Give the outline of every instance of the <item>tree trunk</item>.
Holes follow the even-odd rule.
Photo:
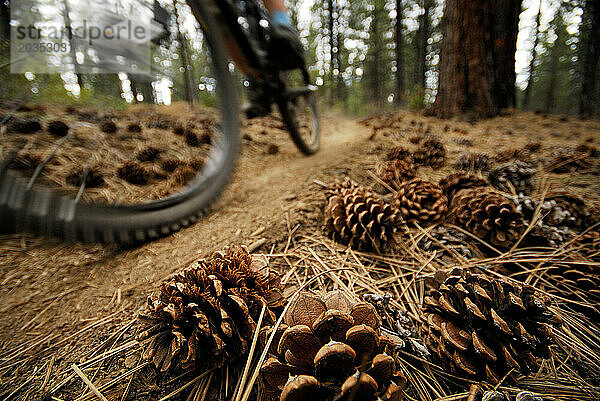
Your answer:
[[[330,83],[331,87],[329,91],[330,95],[329,97],[330,105],[334,105],[334,87],[336,78],[334,74],[335,65],[336,61],[336,57],[334,51],[335,44],[334,31],[334,9],[333,0],[327,0],[328,20],[329,47],[330,65]]]
[[[495,77],[496,86],[495,90],[498,106],[502,109],[516,106],[515,82],[516,82],[515,62],[519,17],[521,6],[521,0],[499,0],[495,2],[495,7],[493,17],[495,21],[494,26],[494,55]]]
[[[379,1],[375,0],[375,7],[373,11],[373,16],[370,35],[373,41],[369,46],[373,46],[372,56],[371,77],[371,95],[373,103],[377,106],[381,106],[382,102],[381,72],[381,56],[382,48],[381,50],[382,33],[380,29],[381,20],[381,12],[382,12]]]
[[[430,34],[430,16],[432,5],[431,0],[424,0],[423,7],[424,11],[421,17],[421,21],[419,26],[418,35],[417,68],[415,80],[415,84],[417,84],[424,88],[426,83],[426,61],[428,41]]]
[[[197,101],[195,94],[197,94],[193,87],[193,75],[191,69],[192,68],[188,54],[187,41],[181,30],[181,27],[179,23],[179,14],[177,8],[177,0],[173,0],[173,5],[175,12],[175,18],[177,33],[177,39],[179,43],[179,56],[181,61],[181,65],[183,69],[183,75],[185,100],[190,103],[196,103]]]
[[[439,72],[439,89],[434,105],[433,111],[438,117],[449,118],[466,113],[471,114],[474,118],[490,117],[498,114],[500,109],[495,91],[494,45],[492,39],[493,24],[492,17],[493,11],[492,0],[447,0],[443,22],[444,39],[442,45]]]
[[[70,53],[72,60],[76,77],[77,83],[81,91],[83,91],[83,84],[82,75],[80,71],[79,63],[77,61],[76,55],[76,51],[72,37],[69,37],[69,43]],[[72,26],[70,16],[70,9],[68,4],[68,0],[63,0],[63,16],[66,28],[67,27],[72,30]]]
[[[557,50],[553,48],[552,51],[550,71],[550,76],[547,89],[544,109],[546,113],[552,113],[554,106],[555,90],[557,82],[558,66],[559,61],[558,58]],[[556,42],[554,46],[557,46]]]
[[[2,0],[0,0],[0,39],[3,39],[9,42],[10,38],[10,13],[9,6]]]
[[[523,103],[523,109],[527,109],[529,105],[530,94],[533,82],[533,74],[535,65],[534,64],[537,57],[537,53],[536,49],[539,41],[540,31],[540,21],[542,2],[544,0],[540,0],[538,12],[536,18],[535,26],[534,30],[535,34],[531,59],[529,65],[529,74],[527,86],[525,90],[524,98]]]
[[[583,75],[582,90],[580,100],[580,114],[587,117],[592,116],[596,110],[599,102],[597,98],[598,71],[600,60],[600,5],[598,0],[587,0],[583,18],[583,22],[587,21],[588,25],[584,45]]]
[[[402,23],[403,17],[402,0],[396,0],[396,11],[395,34],[395,59],[396,65],[395,78],[396,90],[395,103],[400,106],[403,102],[404,88],[404,63],[402,51],[403,51],[403,27]]]

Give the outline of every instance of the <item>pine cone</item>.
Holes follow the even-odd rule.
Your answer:
[[[138,161],[145,162],[153,161],[157,159],[161,152],[160,150],[154,147],[149,147],[139,152],[136,157]]]
[[[27,133],[31,133],[39,131],[42,129],[41,125],[38,119],[34,118],[26,118],[16,117],[12,116],[7,125],[7,130],[10,132]]]
[[[465,229],[480,238],[495,246],[507,248],[516,242],[524,231],[523,215],[517,209],[515,203],[501,194],[496,192],[479,188],[459,190],[451,201],[450,212],[451,218],[456,225]]]
[[[106,133],[115,133],[118,129],[117,125],[112,121],[110,120],[106,120],[100,123],[100,130]]]
[[[524,239],[524,243],[528,246],[559,247],[572,238],[576,233],[569,227],[562,224],[556,224],[560,221],[568,221],[568,216],[561,208],[557,208],[556,202],[545,199],[543,202],[533,197],[530,197],[523,194],[519,194],[511,198],[517,205],[517,210],[523,214],[524,218],[524,226],[529,227],[538,210],[538,217],[535,223]]]
[[[459,376],[485,380],[495,384],[513,369],[522,374],[526,375],[538,368],[538,358],[550,358],[550,346],[553,342],[550,326],[558,326],[561,322],[549,309],[550,301],[532,287],[498,279],[473,274],[456,268],[440,287],[425,298],[422,319],[422,332],[426,337],[425,342],[439,364],[444,368]]]
[[[454,166],[457,170],[470,171],[488,171],[491,167],[492,162],[490,156],[486,154],[482,153],[462,153],[459,157],[457,161]]]
[[[85,177],[85,186],[88,188],[95,188],[103,186],[105,182],[102,173],[99,168],[77,168],[66,176],[66,180],[68,184],[78,187],[80,187]]]
[[[65,123],[59,120],[55,120],[48,123],[47,128],[48,132],[52,135],[56,137],[63,137],[67,135],[69,130],[69,126]]]
[[[474,257],[474,252],[470,245],[472,241],[467,235],[456,230],[442,225],[438,225],[432,229],[427,231],[427,235],[422,235],[421,239],[417,242],[417,247],[423,251],[429,253],[436,252],[436,259],[446,260],[449,263],[455,262],[458,256],[466,259],[470,259]]]
[[[536,172],[535,166],[531,163],[520,161],[515,161],[511,163],[505,164],[494,169],[490,172],[488,177],[492,185],[501,191],[512,192],[513,187],[517,193],[523,193],[528,194],[532,192],[534,188],[533,181],[533,177]]]
[[[549,225],[557,227],[562,226],[573,228],[579,230],[584,229],[589,219],[589,212],[584,201],[580,196],[566,192],[556,192],[549,194],[546,198],[547,200],[553,203],[553,209],[551,214],[550,214],[544,219]]]
[[[118,174],[119,178],[123,179],[132,184],[137,185],[146,185],[151,177],[151,173],[145,168],[138,163],[133,161],[128,161],[121,165],[118,169]]]
[[[149,297],[146,307],[140,314],[140,318],[149,328],[137,337],[141,341],[152,337],[143,354],[144,358],[151,361],[162,372],[179,367],[189,371],[219,365],[245,354],[249,347],[263,304],[275,309],[283,307],[283,298],[278,275],[270,270],[265,256],[251,255],[241,248],[229,248],[197,263],[163,283],[158,291]],[[268,308],[264,322],[274,322],[275,316]]]
[[[416,169],[412,161],[407,159],[405,160],[393,160],[386,163],[380,174],[380,179],[393,188],[397,188],[405,181],[413,179],[416,175]]]
[[[416,222],[421,224],[434,222],[442,218],[447,210],[448,201],[441,188],[438,184],[418,179],[414,179],[402,184],[394,196],[394,205],[397,209],[399,214],[401,214],[407,223]]]
[[[341,291],[335,291],[330,293],[323,299],[306,292],[301,293],[284,318],[287,327],[280,337],[277,348],[270,347],[271,356],[261,367],[261,377],[268,393],[279,397],[280,401],[301,400],[329,401],[390,399],[398,393],[406,382],[393,357],[389,355],[394,350],[394,342],[380,333],[381,320],[372,304],[362,302],[354,303]],[[268,333],[271,328],[267,327],[263,330]]]
[[[443,144],[439,141],[435,139],[428,139],[423,142],[420,146],[413,154],[413,160],[415,164],[420,165],[428,166],[436,168],[444,165],[446,158],[446,150]]]
[[[164,170],[168,172],[172,172],[176,169],[181,166],[184,166],[186,163],[184,161],[177,159],[169,159],[162,162],[161,167]]]
[[[390,149],[386,154],[386,160],[405,160],[410,158],[411,154],[409,150],[404,147],[400,146],[396,146],[396,147]]]
[[[545,164],[546,171],[559,174],[567,173],[590,169],[593,165],[589,152],[584,152],[578,151],[572,148],[556,149]]]
[[[327,202],[325,208],[323,229],[331,238],[340,243],[349,245],[353,248],[361,250],[370,250],[381,251],[384,246],[392,240],[392,235],[396,229],[397,216],[394,208],[370,191],[347,179],[343,184],[335,184],[326,192]]]
[[[382,295],[369,293],[362,296],[363,301],[367,302],[374,306],[382,321],[381,327],[386,330],[387,335],[392,335],[396,349],[401,349],[413,355],[423,358],[429,358],[429,352],[422,342],[418,335],[418,329],[414,320],[408,317],[407,313],[403,311],[392,303],[392,294],[386,293]]]
[[[463,173],[453,173],[440,180],[439,184],[449,201],[453,201],[452,200],[457,191],[464,189],[474,188],[481,187],[486,187],[490,184],[483,178],[479,177],[475,175]]]

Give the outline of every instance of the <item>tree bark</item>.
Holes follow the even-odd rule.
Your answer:
[[[441,51],[439,73],[439,89],[434,105],[434,114],[442,118],[451,118],[465,113],[472,114],[476,117],[490,117],[498,114],[499,108],[494,91],[494,77],[493,46],[490,35],[492,27],[491,13],[492,9],[491,0],[446,0],[443,28],[444,36]]]
[[[72,37],[69,37],[69,43],[70,53],[72,60],[76,77],[77,83],[81,92],[84,89],[82,75],[80,71],[80,67],[76,57],[76,51]],[[68,0],[63,0],[63,16],[66,28],[67,27],[72,30],[72,26],[70,16],[70,10]]]
[[[520,0],[447,0],[442,26],[444,36],[441,50],[439,70],[439,87],[432,113],[442,118],[450,118],[465,114],[472,118],[484,118],[497,115],[503,107],[510,105],[510,97],[514,90],[515,77],[514,71],[516,40],[516,33],[506,32],[511,29],[516,30],[516,18],[520,5]],[[498,10],[503,7],[511,9]]]
[[[374,47],[371,56],[371,95],[373,103],[377,106],[381,106],[382,102],[381,69],[382,37],[382,33],[380,28],[382,8],[379,0],[375,0],[375,6],[373,12],[373,18],[371,27],[370,37],[373,41],[368,45]]]
[[[583,19],[588,24],[584,44],[583,76],[582,89],[580,99],[580,115],[587,117],[592,116],[598,107],[599,100],[597,99],[598,81],[598,72],[600,60],[600,5],[598,0],[587,0],[585,7]]]
[[[428,41],[430,34],[430,16],[432,5],[431,0],[424,0],[423,5],[424,12],[421,16],[421,20],[417,37],[418,37],[418,50],[417,54],[418,60],[415,82],[417,84],[424,88],[426,83],[426,61]]]
[[[502,109],[516,106],[516,95],[515,86],[516,80],[515,63],[519,18],[521,7],[521,0],[499,0],[495,2],[495,7],[493,16],[495,21],[494,26],[494,56],[495,78],[496,86],[495,90],[498,107]]]
[[[181,30],[181,27],[179,23],[179,14],[177,8],[177,0],[173,0],[173,5],[175,12],[175,18],[177,33],[177,40],[179,43],[179,56],[183,70],[184,92],[186,101],[190,103],[197,103],[196,92],[193,87],[193,74],[191,70],[192,67],[190,63],[190,59],[188,55],[187,41]]]
[[[396,0],[396,11],[395,34],[394,41],[395,39],[395,61],[396,65],[395,78],[396,91],[395,102],[398,106],[403,103],[404,87],[404,63],[402,51],[403,51],[403,15],[402,0]]]
[[[533,45],[532,56],[530,60],[529,67],[529,73],[528,82],[527,86],[525,90],[523,104],[523,109],[527,109],[529,105],[530,94],[533,82],[533,74],[535,65],[534,65],[537,57],[537,53],[536,49],[539,42],[540,31],[540,21],[542,2],[544,0],[540,0],[538,12],[536,17],[535,26],[534,30],[535,34]]]

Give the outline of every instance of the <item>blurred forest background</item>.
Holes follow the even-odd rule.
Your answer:
[[[289,5],[307,49],[307,57],[314,80],[321,87],[320,98],[323,104],[343,113],[360,115],[403,107],[426,110],[442,118],[471,113],[477,117],[497,115],[502,109],[512,107],[541,112],[600,117],[600,0],[588,0],[289,0]],[[8,0],[0,0],[0,63],[3,67],[2,97],[19,96],[30,91],[41,101],[68,103],[74,101],[116,106],[134,102],[170,103],[181,99],[211,106],[214,83],[207,72],[208,56],[204,50],[198,26],[184,0],[160,0],[161,9],[166,10],[169,35],[153,44],[152,72],[151,76],[129,76],[125,74],[78,74],[75,66],[62,75],[40,75],[30,74],[5,76],[7,68],[10,13]],[[69,4],[63,0],[51,3],[62,14]],[[244,77],[235,72],[241,88]],[[118,12],[123,6],[116,0],[115,8]]]

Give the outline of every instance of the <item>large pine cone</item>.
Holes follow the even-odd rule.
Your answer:
[[[434,222],[442,218],[446,212],[448,207],[448,201],[439,185],[431,182],[418,179],[414,179],[401,185],[394,196],[394,205],[407,223],[412,223],[417,222],[422,224]]]
[[[428,166],[436,168],[444,165],[446,158],[446,150],[443,144],[439,140],[433,139],[428,139],[422,143],[418,149],[413,153],[413,160],[415,164],[420,165]]]
[[[415,178],[416,174],[416,168],[410,159],[406,159],[404,160],[393,160],[386,163],[382,169],[380,176],[381,179],[392,188],[397,188],[405,181]]]
[[[491,170],[488,177],[493,186],[505,192],[513,192],[513,188],[518,193],[523,193],[528,194],[532,192],[534,188],[533,181],[533,177],[536,172],[535,166],[531,163],[517,160],[511,163],[508,163]]]
[[[451,201],[450,212],[451,218],[456,225],[465,229],[480,238],[495,246],[507,248],[514,244],[521,236],[524,230],[523,216],[517,209],[515,203],[500,193],[480,188],[459,190]]]
[[[261,367],[261,377],[266,389],[266,393],[282,401],[303,400],[336,401],[349,400],[374,401],[378,399],[388,400],[397,395],[406,381],[391,354],[395,346],[392,338],[382,335],[380,331],[381,319],[372,305],[364,302],[354,303],[342,291],[333,291],[323,299],[307,292],[301,293],[285,317],[286,328],[277,331],[273,338],[278,340],[277,346],[269,346],[270,357]],[[272,327],[266,327],[259,333],[264,348],[272,333]]]
[[[327,202],[325,207],[323,228],[330,237],[336,241],[359,250],[372,250],[379,251],[392,240],[392,235],[396,230],[397,217],[395,209],[372,192],[347,179],[344,183],[334,185],[326,192]]]
[[[230,248],[223,252],[218,252],[210,258],[201,260],[162,284],[159,290],[150,296],[145,309],[140,312],[140,318],[149,328],[137,337],[140,341],[154,336],[145,349],[144,358],[152,361],[159,370],[164,372],[177,366],[190,370],[221,364],[244,354],[248,349],[259,316],[265,303],[269,308],[282,308],[283,301],[278,274],[270,271],[265,256],[251,255],[242,248]],[[274,313],[267,308],[266,321],[274,321]]]
[[[425,298],[422,319],[422,330],[426,338],[425,342],[440,365],[457,375],[496,383],[512,369],[526,375],[538,368],[538,358],[550,358],[550,346],[553,342],[551,327],[559,325],[560,321],[549,309],[550,301],[530,286],[470,273],[460,269],[455,269],[440,287]]]
[[[440,180],[439,184],[449,201],[451,201],[458,190],[481,187],[485,187],[489,185],[487,180],[476,175],[459,172],[451,174]]]

